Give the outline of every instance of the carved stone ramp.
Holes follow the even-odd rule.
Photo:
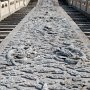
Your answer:
[[[0,52],[0,90],[90,90],[90,51],[88,47],[86,47],[90,44],[89,41],[77,26],[72,20],[64,11],[60,6],[59,8],[58,1],[56,0],[38,0],[38,4],[37,5],[23,20],[15,29],[12,33],[10,33],[8,37],[1,43]]]

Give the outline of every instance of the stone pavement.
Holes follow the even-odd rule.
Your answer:
[[[27,18],[23,23],[19,29],[17,31],[8,42],[0,56],[0,90],[90,90],[90,51],[87,47],[83,41],[77,33],[77,29],[75,32],[73,24],[68,21],[68,20],[59,9],[59,7],[62,11],[62,8],[58,6],[58,1],[56,0],[38,0],[38,2],[37,6],[33,9],[31,13],[28,14]]]

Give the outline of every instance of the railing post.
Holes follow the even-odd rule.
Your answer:
[[[82,0],[80,0],[80,9],[81,11]]]
[[[1,0],[0,2],[0,21],[1,19]]]
[[[86,6],[85,11],[87,11],[88,5],[88,0],[86,0]]]
[[[9,15],[11,13],[10,10],[10,0],[8,0],[8,5]]]
[[[75,0],[75,7],[77,4],[77,0]]]
[[[25,2],[24,4],[25,0],[23,0],[23,4],[25,7]]]
[[[19,9],[20,7],[20,0],[19,1]]]
[[[73,2],[75,1],[72,0],[72,5],[73,7]]]
[[[72,6],[73,4],[73,0],[72,1]]]
[[[16,0],[14,0],[15,9],[16,11]]]

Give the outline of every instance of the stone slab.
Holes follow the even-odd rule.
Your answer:
[[[25,17],[15,29],[12,34],[12,31],[3,43],[2,41],[2,48],[0,48],[1,53],[0,54],[0,89],[3,90],[89,90],[90,88],[90,51],[88,47],[87,46],[89,45],[89,41],[86,37],[72,20],[64,11],[59,5],[57,0],[38,0],[37,6]]]

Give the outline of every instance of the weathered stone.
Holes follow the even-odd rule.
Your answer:
[[[47,78],[54,79],[64,79],[66,78],[62,75],[52,75],[54,74],[46,76]]]
[[[25,75],[24,77],[24,75],[20,77],[25,78],[31,80],[36,80],[36,77],[35,77],[31,75]]]
[[[0,56],[0,90],[86,90],[84,89],[89,90],[90,82],[90,71],[89,50],[85,47],[83,41],[83,37],[82,40],[76,32],[80,30],[74,29],[75,26],[73,21],[68,19],[68,15],[65,14],[62,8],[58,6],[58,0],[38,0],[38,3],[36,7],[25,17],[26,19],[27,20],[23,21],[22,25],[15,34],[16,35],[12,35],[12,37],[9,41],[4,50]]]
[[[78,61],[78,60],[67,58],[66,57],[65,62],[69,64],[73,64],[76,65]]]
[[[49,90],[48,87],[47,83],[44,83],[44,84],[41,90]]]

